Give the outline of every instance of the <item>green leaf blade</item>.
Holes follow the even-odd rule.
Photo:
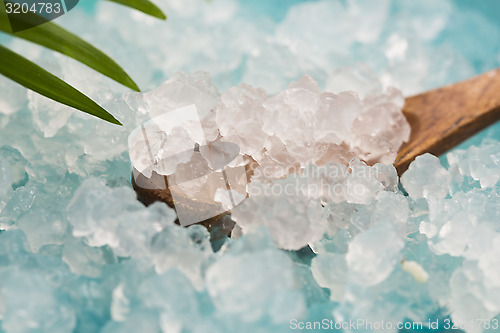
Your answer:
[[[70,85],[27,59],[0,45],[0,73],[25,87],[51,99],[89,114],[117,125],[122,125],[118,120],[91,99]]]
[[[139,87],[121,67],[117,63],[104,53],[82,39],[52,22],[48,22],[30,29],[18,32],[14,34],[11,30],[8,21],[6,23],[6,15],[1,15],[6,13],[0,13],[0,31],[2,31],[15,37],[19,37],[70,57],[82,63],[121,84],[135,91],[140,91]],[[15,19],[23,20],[27,22],[31,22],[36,21],[37,16],[31,13],[27,13]],[[0,6],[0,11],[4,11],[3,6]]]
[[[108,0],[128,7],[133,8],[151,16],[164,20],[167,18],[160,8],[155,5],[155,4],[148,0]]]

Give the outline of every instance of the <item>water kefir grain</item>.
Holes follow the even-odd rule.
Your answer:
[[[398,332],[399,323],[414,323],[452,329],[452,322],[468,333],[497,332],[500,307],[500,268],[499,127],[492,128],[440,159],[430,155],[419,156],[400,180],[390,162],[408,132],[399,113],[403,97],[450,83],[499,66],[500,34],[497,3],[464,1],[318,1],[154,0],[168,16],[166,23],[109,2],[81,2],[56,22],[107,52],[132,76],[145,93],[134,93],[70,59],[2,35],[2,43],[37,62],[94,99],[125,124],[120,128],[63,106],[0,78],[0,229],[0,326],[4,332],[287,332],[299,323],[318,322],[355,331],[349,323],[373,323],[372,332]],[[232,237],[211,242],[207,229],[197,224],[186,228],[175,225],[176,212],[164,204],[141,205],[130,185],[131,159],[127,138],[138,126],[169,111],[194,104],[202,120],[205,140],[224,140],[237,144],[243,155],[251,156],[260,166],[246,189],[250,196],[231,211],[237,225]],[[169,137],[172,147],[195,149],[188,129]],[[224,191],[215,191],[221,204],[229,205]],[[370,161],[370,167],[355,158]]]

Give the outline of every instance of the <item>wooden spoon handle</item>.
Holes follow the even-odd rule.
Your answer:
[[[489,125],[500,119],[500,69],[496,69],[470,79],[414,96],[407,98],[403,111],[409,122],[412,130],[409,142],[402,146],[394,163],[400,175],[406,170],[415,157],[424,153],[431,153],[435,155],[440,155]]]

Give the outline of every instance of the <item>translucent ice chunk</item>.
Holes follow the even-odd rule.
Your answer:
[[[181,332],[189,329],[199,316],[199,305],[195,290],[186,277],[175,268],[161,275],[153,276],[142,282],[138,290],[138,294],[142,302],[147,308],[159,311],[160,315],[160,326],[164,332]]]
[[[400,193],[395,193],[387,191],[379,191],[376,197],[376,203],[371,216],[372,223],[373,225],[384,224],[392,225],[401,235],[411,233],[407,230],[408,228],[407,223],[411,212],[408,201],[408,198]]]
[[[322,287],[330,289],[330,299],[342,303],[344,296],[344,290],[348,277],[348,270],[346,260],[344,255],[335,253],[325,253],[313,258],[311,265],[311,270],[314,277],[318,284]]]
[[[151,118],[157,117],[169,112],[189,105],[194,104],[200,116],[200,119],[209,121],[209,116],[219,99],[219,93],[216,87],[212,84],[209,73],[203,72],[198,72],[191,75],[180,72],[178,72],[162,85],[156,89],[148,93],[143,94],[131,93],[125,96],[126,101],[132,108],[144,113],[148,113]],[[217,130],[210,126],[204,126],[205,134],[207,140],[214,140],[217,136]],[[212,128],[212,131],[208,130]]]
[[[299,177],[289,177],[288,179],[276,181],[270,184],[253,184],[249,190],[251,196],[232,210],[232,217],[242,229],[244,233],[253,231],[261,225],[267,226],[278,246],[285,249],[292,249],[297,250],[319,239],[327,227],[322,216],[322,208],[319,201],[309,199],[306,193],[300,192],[308,187]]]
[[[418,156],[401,178],[401,181],[404,187],[413,199],[425,198],[429,200],[433,198],[442,199],[447,195],[449,190],[450,176],[445,168],[440,163],[438,158],[430,154],[423,154],[425,155]]]
[[[3,76],[0,76],[0,91],[2,91],[2,94],[0,98],[0,114],[5,114],[7,115],[12,114],[22,108],[26,103],[26,96],[27,90],[23,87]]]
[[[76,324],[76,317],[74,311],[68,302],[62,300],[56,288],[41,274],[31,272],[30,274],[22,271],[13,270],[8,273],[4,273],[1,294],[7,306],[2,317],[2,328],[7,332],[31,332],[35,331],[46,332],[55,332],[60,333],[72,331]]]
[[[147,208],[137,201],[134,191],[130,188],[122,187],[112,189],[104,185],[101,180],[91,178],[82,183],[67,208],[69,220],[73,227],[73,236],[78,237],[83,237],[89,246],[102,246],[107,245],[111,247],[118,256],[144,256],[149,254],[152,237],[162,230],[165,226],[171,224],[176,219],[174,211],[164,204],[154,204]]]
[[[361,66],[353,68],[354,67],[345,67],[340,69],[329,75],[326,83],[325,90],[335,93],[339,93],[345,91],[354,91],[362,100],[369,95],[380,93],[382,91],[382,87],[378,79],[369,67],[361,65]]]
[[[434,237],[430,239],[430,245],[432,250],[440,254],[447,253],[454,256],[464,256],[475,260],[483,255],[482,251],[487,250],[495,234],[492,230],[496,227],[493,222],[500,218],[500,204],[494,199],[482,193],[469,192],[469,193],[459,192],[450,199],[443,200],[431,205],[430,218],[433,225],[437,233]]]
[[[72,272],[80,275],[92,277],[96,277],[100,275],[102,266],[107,263],[105,256],[105,250],[101,248],[91,247],[85,244],[81,240],[76,239],[66,242],[63,247],[62,259],[70,268]]]
[[[248,85],[242,85],[237,88],[232,88],[221,95],[221,102],[217,108],[216,117],[217,124],[221,134],[226,141],[236,143],[242,148],[242,152],[258,158],[264,146],[267,137],[262,130],[262,124],[266,117],[266,113],[262,104],[267,96],[264,90],[254,88]]]
[[[202,267],[209,259],[213,253],[209,238],[209,234],[205,227],[198,225],[193,225],[186,229],[174,225],[166,228],[160,233],[155,236],[151,245],[151,258],[157,272],[161,274],[168,271],[169,269],[176,268],[184,274],[195,288],[199,289],[203,289]]]
[[[15,188],[25,185],[28,180],[28,175],[26,171],[27,161],[25,157],[16,149],[9,146],[0,147],[0,160],[6,161],[10,164],[12,176],[12,186]]]
[[[431,40],[437,37],[438,34],[446,27],[447,21],[451,19],[450,15],[452,11],[452,2],[448,1],[442,1],[438,5],[431,1],[426,0],[421,2],[417,5],[414,3],[409,2],[400,7],[401,13],[403,15],[411,15],[413,19],[411,20],[405,20],[400,23],[410,29],[419,35],[420,39],[425,40]]]
[[[45,137],[53,137],[58,131],[60,129],[66,125],[68,120],[74,112],[72,108],[57,102],[29,90],[28,94],[30,102],[29,107],[33,110],[34,120],[37,125],[43,132]]]
[[[292,50],[299,53],[305,57],[315,59],[319,65],[325,66],[328,62],[328,55],[334,54],[343,55],[354,40],[367,42],[377,38],[382,28],[385,16],[388,10],[388,2],[384,1],[375,6],[370,5],[367,1],[357,2],[351,2],[346,5],[339,2],[319,1],[311,3],[303,3],[292,7],[286,18],[277,29],[277,36]],[[360,25],[354,24],[361,17],[369,17],[369,20]],[[354,35],[346,36],[339,31],[355,31]],[[324,22],[322,29],[315,23],[319,21]],[[376,11],[375,15],[367,15],[366,10],[371,12]],[[316,47],[320,45],[328,45],[325,47]],[[332,39],[336,42],[331,43]]]
[[[476,333],[483,332],[484,327],[472,325],[467,324],[473,322],[478,318],[491,319],[500,312],[500,305],[498,301],[498,296],[500,292],[499,286],[488,286],[483,284],[483,279],[481,276],[481,271],[477,269],[476,263],[472,262],[468,262],[462,267],[456,270],[450,279],[451,295],[448,306],[451,311],[451,318],[458,326],[467,327],[467,332]]]
[[[410,126],[401,111],[404,101],[402,93],[398,90],[393,88],[389,88],[386,94],[370,95],[363,100],[363,112],[353,121],[352,126],[351,133],[353,145],[365,161],[372,163],[379,162],[385,164],[392,164],[402,143],[408,141],[410,136]]]
[[[153,171],[161,175],[168,175],[173,174],[179,164],[189,162],[193,154],[195,144],[202,145],[206,145],[205,139],[199,116],[195,107],[191,105],[158,116],[148,121],[134,130],[129,137],[129,145],[130,157],[135,169],[149,178]]]
[[[150,311],[136,311],[129,316],[123,321],[119,322],[111,321],[106,325],[103,328],[101,332],[104,333],[135,332],[140,332],[151,333],[160,331],[160,326],[158,322],[157,315]]]
[[[34,202],[35,197],[38,193],[38,189],[32,186],[27,186],[16,189],[10,199],[0,212],[0,228],[6,228],[14,223],[20,216],[31,208]]]
[[[461,175],[469,176],[480,181],[481,187],[485,188],[495,186],[500,180],[500,143],[493,143],[477,147],[473,146],[466,150],[457,150],[448,154],[447,157],[450,166],[456,165]]]
[[[0,254],[4,261],[5,265],[10,265],[18,263],[23,262],[29,252],[29,245],[25,236],[23,232],[19,230],[11,230],[0,233]]]
[[[5,159],[0,158],[0,202],[7,199],[8,194],[12,191],[12,169],[10,163]]]
[[[255,321],[269,316],[269,311],[282,296],[290,295],[289,301],[284,304],[280,301],[279,315],[269,319],[275,319],[282,318],[284,322],[288,322],[291,318],[296,318],[302,316],[304,310],[304,306],[296,307],[304,302],[301,294],[294,293],[294,287],[296,283],[293,271],[292,263],[286,255],[275,250],[266,250],[258,252],[242,254],[238,256],[225,256],[208,268],[206,275],[206,284],[208,292],[213,299],[216,307],[220,312],[240,318],[245,322]]]
[[[376,193],[384,189],[384,187],[381,182],[377,178],[373,169],[358,161],[354,161],[349,165],[352,169],[351,174],[347,177],[345,185],[346,189],[346,197],[347,201],[352,203],[367,204],[375,199]]]
[[[404,242],[398,234],[393,230],[391,226],[383,225],[370,228],[355,237],[349,245],[349,249],[346,256],[346,259],[349,270],[349,277],[352,281],[361,285],[369,286],[378,284],[387,278],[394,268],[397,262],[401,260],[399,254],[404,246]]]
[[[21,216],[16,223],[16,227],[24,231],[29,242],[31,248],[35,253],[43,246],[49,244],[59,244],[63,243],[68,234],[68,224],[64,215],[61,215],[61,208],[54,204],[50,205],[52,201],[58,197],[54,196],[50,196],[50,197],[40,194],[35,200],[33,207]],[[47,209],[41,208],[46,205]]]

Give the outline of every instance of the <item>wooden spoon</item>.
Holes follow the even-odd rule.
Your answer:
[[[500,119],[500,69],[496,69],[467,80],[407,98],[404,105],[403,112],[410,124],[411,128],[410,140],[400,148],[398,155],[394,164],[398,171],[399,175],[406,171],[410,163],[419,155],[426,153],[440,155],[452,148],[471,136]]]
[[[414,96],[406,98],[403,112],[411,125],[411,134],[409,142],[402,146],[394,164],[400,175],[406,170],[411,162],[419,155],[426,153],[440,155],[489,125],[500,119],[500,69],[496,69],[462,82],[440,88]],[[148,205],[156,201],[162,201],[174,208],[173,202],[166,177],[158,175],[159,189],[143,188],[140,183],[155,183],[154,176],[150,179],[132,179],[132,183],[140,201]],[[210,230],[216,228],[223,230],[222,234],[231,232],[232,224],[223,218],[228,214],[221,214],[215,217],[200,223]],[[181,204],[189,207],[193,210],[203,210],[208,209],[206,203],[191,202],[187,199]],[[248,178],[252,172],[251,167],[246,170]],[[167,190],[163,185],[167,183]]]

